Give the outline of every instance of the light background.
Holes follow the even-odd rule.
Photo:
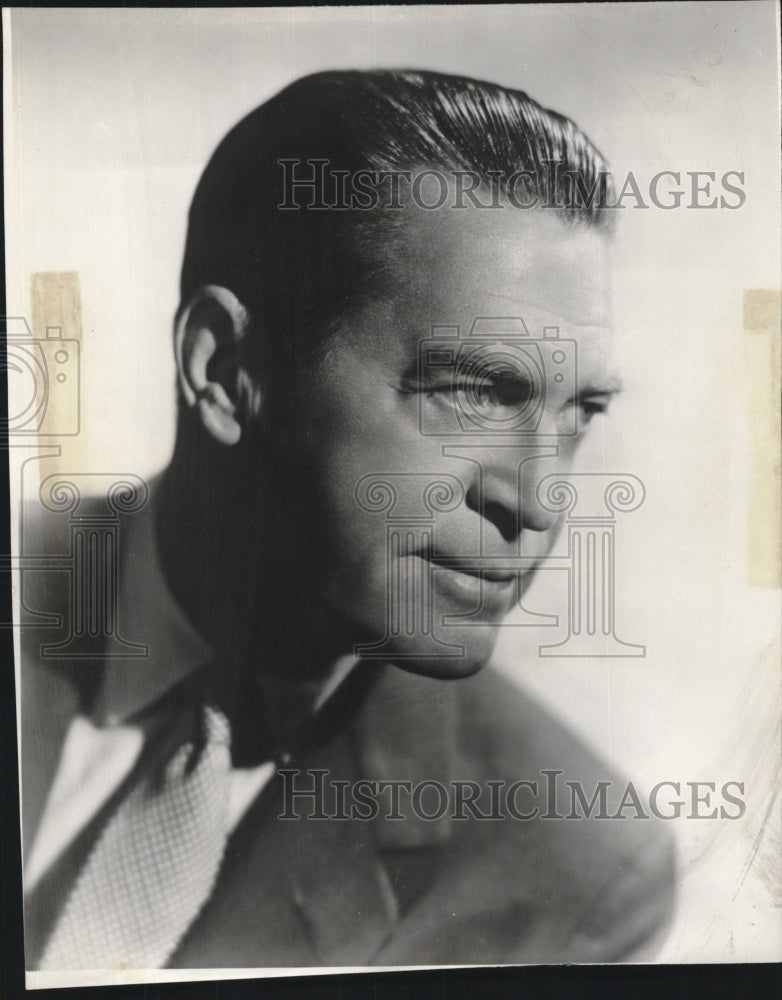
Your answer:
[[[745,171],[746,202],[740,210],[625,210],[617,246],[616,319],[627,391],[584,457],[585,467],[637,474],[648,490],[645,505],[617,525],[618,630],[621,637],[648,646],[644,660],[540,660],[535,651],[550,635],[509,627],[501,640],[497,661],[554,707],[641,788],[663,780],[745,781],[748,813],[741,821],[675,821],[682,857],[680,914],[660,957],[661,961],[771,960],[782,953],[778,805],[762,826],[777,758],[779,592],[746,586],[747,428],[742,298],[745,288],[779,288],[779,184],[776,9],[770,2],[710,4],[604,4],[526,7],[245,10],[12,10],[9,113],[6,118],[6,209],[9,315],[30,315],[30,275],[37,271],[79,271],[83,308],[83,433],[63,456],[90,469],[152,474],[166,463],[173,442],[173,365],[170,334],[189,198],[214,145],[237,119],[299,75],[324,68],[414,67],[471,75],[519,88],[575,120],[604,152],[620,178],[631,168],[642,184],[660,170]],[[561,593],[553,572],[537,581],[527,604],[548,611]]]

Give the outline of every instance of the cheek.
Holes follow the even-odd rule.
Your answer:
[[[332,605],[336,601],[367,607],[374,601],[385,608],[384,588],[386,584],[388,518],[393,515],[401,487],[415,463],[418,441],[393,419],[382,421],[370,418],[351,409],[320,425],[307,457],[307,473],[312,499],[312,527],[320,554],[324,594]]]
[[[365,535],[376,525],[383,506],[384,489],[403,502],[410,481],[422,474],[435,475],[443,461],[437,441],[420,434],[416,402],[401,397],[387,386],[378,386],[374,392],[363,391],[343,392],[335,399],[327,398],[317,409],[308,434],[306,462],[314,492],[328,507],[328,519],[340,529]]]
[[[530,531],[525,533],[522,540],[522,546],[524,553],[537,559],[537,565],[543,562],[552,551],[561,533],[566,520],[566,514],[561,514],[555,523],[548,530],[541,532]],[[536,575],[537,569],[531,573],[525,575],[523,579],[523,591],[526,592]]]

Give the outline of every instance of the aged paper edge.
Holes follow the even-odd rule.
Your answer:
[[[780,374],[782,295],[779,290],[763,289],[745,289],[743,305],[743,321],[747,378],[750,453],[748,471],[748,509],[747,568],[749,585],[764,588],[782,588],[782,505],[780,493],[780,400],[782,396],[782,381]]]

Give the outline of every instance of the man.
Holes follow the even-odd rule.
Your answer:
[[[300,79],[240,122],[218,147],[192,201],[175,332],[180,411],[174,456],[145,509],[123,520],[119,616],[124,635],[149,647],[147,662],[85,660],[38,666],[41,633],[29,629],[22,691],[28,962],[43,969],[610,961],[649,956],[669,920],[673,880],[670,844],[650,820],[631,821],[621,812],[621,782],[538,706],[487,668],[500,627],[551,548],[562,517],[545,502],[544,478],[567,473],[592,417],[605,411],[618,385],[609,361],[607,165],[577,127],[516,91],[436,73],[331,72]],[[572,787],[606,789],[609,821],[572,817]],[[498,810],[464,803],[516,782],[514,794]],[[48,577],[40,606],[71,614]],[[443,811],[418,794],[425,785],[449,798]],[[366,791],[397,796],[375,809]]]

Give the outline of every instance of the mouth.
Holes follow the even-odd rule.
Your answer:
[[[432,575],[434,588],[447,597],[462,603],[468,602],[473,608],[477,605],[492,615],[508,610],[511,606],[521,571],[517,568],[496,566],[494,558],[482,557],[451,556],[440,552],[421,551],[416,556],[430,565],[434,571]]]
[[[431,564],[439,569],[448,570],[473,577],[496,583],[507,583],[517,579],[519,571],[510,569],[490,568],[479,564],[486,561],[485,557],[472,560],[464,557],[451,557],[432,554],[428,555],[424,554],[423,558],[427,559]]]
[[[530,566],[523,565],[525,561],[517,556],[476,556],[454,555],[429,549],[422,549],[417,555],[430,563],[439,570],[447,570],[495,583],[504,584],[517,580],[532,569],[533,560],[529,560]]]

